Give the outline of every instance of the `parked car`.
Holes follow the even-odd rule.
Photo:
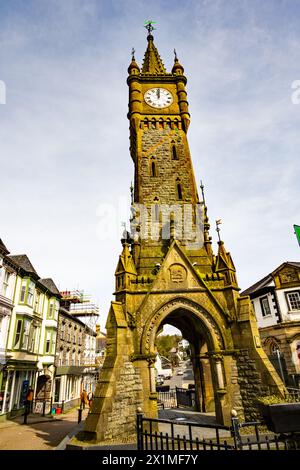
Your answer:
[[[164,381],[164,377],[160,375],[158,375],[156,379],[156,385],[163,385]]]
[[[183,370],[179,369],[178,371],[177,369],[177,375],[183,375]]]
[[[164,369],[164,368],[159,371],[159,375],[160,375],[165,379],[171,379],[172,375],[172,370],[173,369],[169,368]]]

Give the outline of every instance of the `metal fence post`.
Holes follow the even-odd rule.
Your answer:
[[[139,406],[136,411],[136,419],[137,437],[137,450],[143,450],[143,415],[142,410]]]
[[[64,411],[64,400],[62,400],[61,409],[61,413],[65,412]]]
[[[240,434],[239,425],[239,421],[236,410],[233,409],[231,412],[231,418],[232,424],[231,429],[234,440],[234,445],[236,450],[242,450],[242,439]]]
[[[81,422],[82,418],[82,410],[83,412],[82,408],[78,408],[78,424]]]

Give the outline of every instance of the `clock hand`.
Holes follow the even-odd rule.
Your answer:
[[[157,98],[160,99],[160,90],[158,87],[157,92]]]

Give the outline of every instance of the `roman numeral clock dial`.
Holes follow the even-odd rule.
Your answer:
[[[165,108],[169,106],[173,103],[173,97],[171,93],[167,89],[161,88],[154,88],[147,90],[145,94],[144,95],[145,102],[150,106],[156,108]]]

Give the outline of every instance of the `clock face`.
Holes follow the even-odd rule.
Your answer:
[[[145,100],[148,105],[155,108],[164,108],[170,106],[173,102],[173,98],[171,92],[163,88],[154,88],[147,90],[147,91],[144,95]]]

